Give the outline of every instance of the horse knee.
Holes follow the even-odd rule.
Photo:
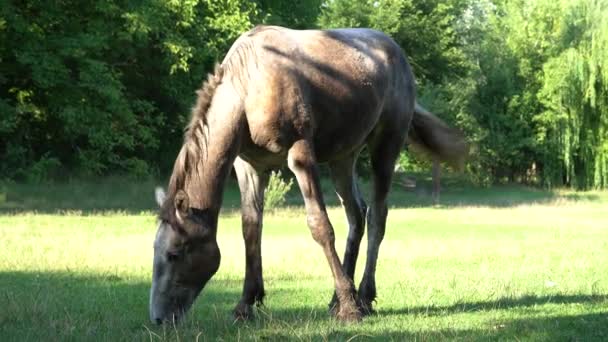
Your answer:
[[[316,242],[322,246],[331,245],[335,244],[335,235],[332,227],[327,218],[313,217],[308,217],[307,222],[313,238]]]
[[[363,220],[366,218],[368,207],[366,203],[361,198],[359,201],[360,214]]]
[[[354,244],[358,244],[361,240],[363,236],[364,232],[364,220],[363,215],[361,218],[357,220],[356,224],[355,224],[351,226],[350,227],[347,239],[347,244],[349,245]]]
[[[348,235],[347,240],[348,244],[358,244],[362,239],[364,233],[364,229],[361,227],[355,227],[357,228],[352,228]]]
[[[374,206],[374,210],[368,210],[367,214],[368,228],[369,232],[368,233],[369,237],[379,243],[383,240],[385,232],[386,221],[388,213],[388,206],[384,203]]]

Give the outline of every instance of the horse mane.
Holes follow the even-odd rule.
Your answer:
[[[205,146],[207,141],[207,123],[206,116],[212,102],[217,87],[221,84],[224,73],[224,70],[221,65],[216,64],[213,72],[208,74],[206,79],[200,89],[196,91],[197,99],[195,104],[192,109],[190,123],[185,127],[183,145],[176,159],[168,188],[169,198],[172,198],[177,191],[184,188],[187,174],[191,167],[197,167],[199,160],[203,158],[203,154],[206,150]]]
[[[257,59],[251,42],[247,39],[242,39],[227,55],[221,64],[216,64],[213,72],[209,73],[201,88],[197,92],[197,100],[191,111],[191,119],[185,129],[183,145],[176,159],[168,188],[167,203],[171,202],[177,190],[184,189],[187,177],[199,177],[199,172],[192,172],[192,168],[196,168],[201,164],[200,160],[205,159],[207,151],[206,145],[209,132],[206,118],[218,86],[228,77],[239,93],[243,93],[249,74],[248,63],[253,62],[257,68]],[[167,205],[171,207],[172,203]],[[259,30],[257,27],[254,31]]]
[[[235,47],[230,49],[226,56],[221,64],[216,63],[215,68],[213,73],[209,73],[206,80],[197,92],[198,97],[195,105],[192,109],[192,113],[190,122],[186,127],[184,138],[184,143],[192,141],[198,144],[205,141],[205,135],[204,131],[206,124],[206,115],[209,109],[214,95],[217,88],[223,81],[224,75],[227,75],[236,87],[239,93],[244,93],[246,81],[250,75],[248,65],[251,63],[257,67],[257,57],[250,40],[240,38],[235,43]],[[255,26],[246,37],[268,28],[264,26]]]
[[[224,70],[221,65],[216,64],[213,73],[209,73],[206,80],[201,87],[196,93],[198,96],[195,105],[192,109],[191,119],[189,124],[186,127],[184,141],[190,140],[196,137],[198,132],[206,123],[206,114],[210,107],[216,88],[218,87],[222,80]]]

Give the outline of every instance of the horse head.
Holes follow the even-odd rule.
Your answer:
[[[156,192],[156,200],[160,208],[159,223],[154,245],[153,278],[150,296],[150,318],[154,323],[175,322],[189,309],[196,298],[208,281],[218,270],[221,258],[216,239],[216,225],[208,218],[213,216],[202,210],[189,207],[189,198],[185,190],[179,190],[168,200],[163,190],[157,187]]]

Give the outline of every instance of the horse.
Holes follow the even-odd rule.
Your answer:
[[[156,198],[159,208],[159,222],[154,244],[153,273],[149,307],[151,321],[158,324],[179,320],[185,314],[205,285],[219,268],[221,256],[216,237],[223,192],[229,174],[234,166],[241,197],[242,230],[246,253],[246,267],[242,295],[233,312],[236,319],[253,318],[253,304],[262,304],[265,294],[262,271],[261,242],[264,193],[271,170],[287,165],[294,175],[304,200],[307,224],[314,240],[320,245],[327,259],[336,286],[329,310],[340,321],[360,321],[363,315],[371,313],[376,295],[375,274],[379,248],[384,236],[388,210],[387,199],[396,160],[406,141],[453,165],[463,164],[467,148],[462,134],[419,106],[416,101],[414,76],[406,57],[397,43],[383,33],[370,29],[293,30],[276,26],[259,26],[241,35],[234,43],[223,60],[208,77],[201,88],[168,184],[167,193],[157,187]],[[319,162],[329,166],[332,181],[346,213],[349,229],[343,263],[336,252],[334,231],[327,214],[319,179]],[[373,188],[369,208],[364,201],[356,180],[355,163],[363,147],[369,151]],[[366,222],[368,244],[365,270],[357,292],[352,281]]]

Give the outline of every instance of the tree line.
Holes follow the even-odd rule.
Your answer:
[[[197,88],[239,35],[257,24],[276,24],[294,28],[370,27],[386,32],[405,50],[417,78],[419,101],[448,122],[460,128],[472,142],[472,152],[466,173],[478,183],[519,182],[544,186],[567,186],[579,189],[608,187],[608,0],[254,0],[154,0],[26,1],[6,0],[0,6],[0,178],[21,181],[38,181],[125,173],[137,177],[165,175],[171,169]],[[400,163],[415,168],[421,166],[404,155]]]

